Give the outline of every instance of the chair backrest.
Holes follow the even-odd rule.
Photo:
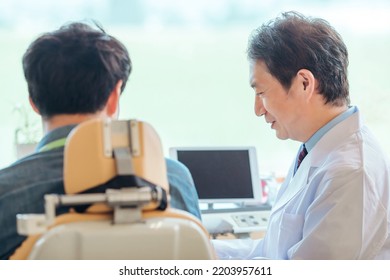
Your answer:
[[[145,122],[133,120],[127,121],[113,121],[109,119],[96,119],[81,124],[72,131],[68,138],[65,146],[64,163],[64,180],[65,192],[68,194],[80,193],[92,187],[100,185],[121,174],[116,165],[116,159],[113,154],[115,148],[121,148],[128,149],[131,154],[129,158],[130,162],[124,164],[131,164],[133,174],[146,180],[152,183],[164,187],[167,192],[169,188],[167,177],[165,161],[160,139],[158,135],[151,125]]]
[[[49,201],[59,201],[64,205],[88,205],[83,213],[70,213],[56,217],[49,230],[43,234],[29,237],[20,249],[14,254],[13,259],[27,258],[32,259],[214,259],[215,255],[210,242],[208,233],[197,218],[186,212],[170,208],[167,194],[169,190],[165,161],[159,137],[153,128],[147,123],[134,120],[126,121],[113,121],[106,119],[96,119],[81,124],[74,129],[66,141],[64,153],[64,184],[66,195],[47,200],[46,217],[51,217]],[[116,190],[109,190],[105,193],[100,193],[102,186],[111,185]]]

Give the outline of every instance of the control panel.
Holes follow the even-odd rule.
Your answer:
[[[251,211],[249,209],[248,211],[232,212],[218,212],[214,213],[210,212],[206,213],[202,213],[202,220],[203,224],[209,232],[209,233],[213,235],[229,233],[238,234],[257,232],[265,231],[267,227],[270,213],[270,210]]]

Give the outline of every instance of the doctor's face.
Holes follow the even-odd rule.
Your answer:
[[[257,60],[250,63],[250,83],[255,92],[255,98],[254,111],[257,116],[264,116],[266,122],[270,124],[271,128],[276,131],[276,136],[280,139],[288,139],[297,140],[300,138],[297,131],[300,131],[300,123],[301,115],[300,108],[302,105],[294,89],[294,79],[290,88],[286,90],[277,79],[270,74],[266,65],[263,61]]]

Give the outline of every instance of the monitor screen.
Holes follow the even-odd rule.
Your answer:
[[[223,202],[232,202],[261,201],[261,195],[260,182],[258,174],[256,151],[254,147],[195,147],[179,148],[175,147],[170,149],[170,153],[171,157],[183,163],[190,170],[199,196],[200,202],[214,203]]]

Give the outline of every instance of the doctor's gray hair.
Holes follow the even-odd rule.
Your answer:
[[[306,69],[312,72],[318,83],[319,94],[323,95],[326,104],[329,103],[336,106],[349,105],[350,101],[349,96],[349,85],[347,76],[348,60],[348,51],[339,33],[326,21],[322,19],[306,17],[296,12],[286,12],[279,17],[263,25],[254,31],[250,37],[247,51],[249,59],[255,61],[259,60],[264,61],[271,75],[275,77],[282,85],[286,89],[290,88],[292,80],[300,69]]]

